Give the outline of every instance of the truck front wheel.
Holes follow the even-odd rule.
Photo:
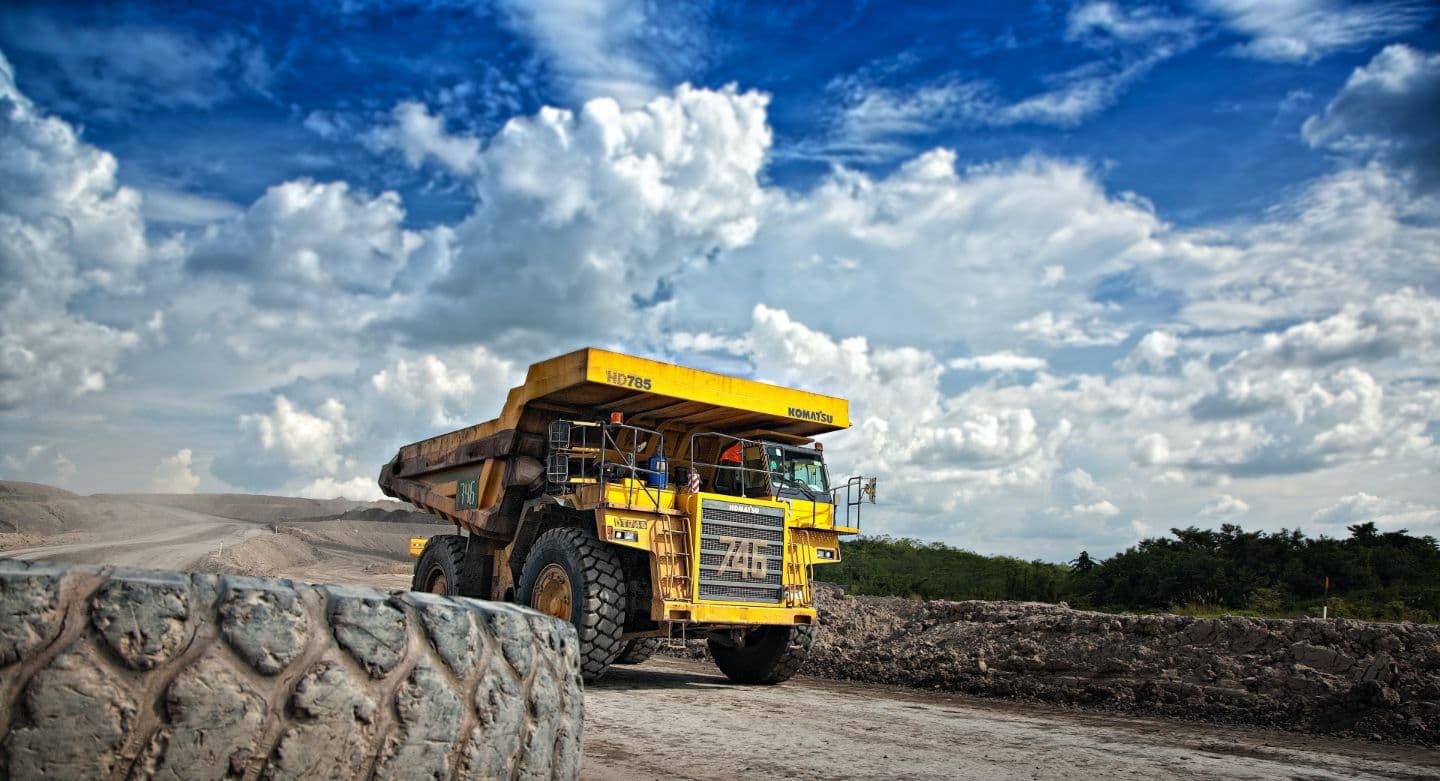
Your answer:
[[[531,548],[523,566],[518,592],[519,601],[544,613],[569,621],[576,627],[579,637],[582,674],[587,682],[598,679],[626,646],[621,639],[626,605],[626,587],[620,559],[613,547],[602,544],[593,533],[579,528],[565,527],[547,531],[539,537]]]
[[[743,637],[743,643],[735,644],[712,636],[708,641],[709,650],[719,669],[734,683],[772,685],[786,681],[796,673],[808,656],[813,642],[815,629],[813,625],[791,626],[763,626],[747,632]]]

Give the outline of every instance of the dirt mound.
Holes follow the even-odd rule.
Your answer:
[[[0,481],[0,532],[15,534],[48,534],[81,530],[102,523],[107,509],[86,498],[61,489],[40,484],[16,481]]]
[[[194,567],[195,571],[212,573],[270,577],[280,576],[315,563],[321,556],[312,545],[288,535],[267,533],[251,537],[236,545],[228,546],[209,554]]]
[[[833,586],[817,587],[820,630],[802,674],[1161,715],[1416,742],[1426,745],[1440,744],[1440,626],[1336,620],[1295,620],[1231,617],[1204,619],[1170,615],[1115,615],[1039,603],[915,601],[898,598],[849,597]],[[703,644],[691,644],[690,656],[704,655]]]
[[[338,549],[388,558],[409,563],[409,541],[412,536],[429,536],[435,533],[434,524],[405,524],[371,521],[334,520],[326,521],[280,524],[275,526],[281,533],[324,549]]]
[[[289,519],[298,522],[319,522],[337,520],[358,521],[384,523],[416,524],[450,526],[450,523],[432,514],[415,510],[395,509],[388,509],[380,507],[368,507],[324,516]]]
[[[46,545],[63,545],[83,542],[89,537],[84,532],[74,532],[58,534],[38,534],[22,532],[0,532],[0,552]]]

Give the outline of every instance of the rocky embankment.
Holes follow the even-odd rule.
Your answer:
[[[1040,603],[916,601],[897,598],[849,597],[833,586],[816,589],[821,628],[803,674],[826,677],[1231,722],[1440,745],[1440,626],[1348,620],[1297,620],[1232,617],[1201,619],[1182,616],[1105,614]]]

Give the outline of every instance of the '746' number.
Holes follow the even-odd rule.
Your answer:
[[[735,572],[748,579],[764,580],[768,574],[766,552],[769,546],[765,541],[727,536],[719,536],[719,541],[727,546],[727,550],[716,575],[722,575],[728,572]]]

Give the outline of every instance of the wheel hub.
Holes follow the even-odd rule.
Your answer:
[[[571,581],[565,569],[557,563],[549,563],[542,569],[537,579],[531,606],[543,613],[567,621],[571,621],[573,605]]]
[[[448,579],[443,572],[437,572],[431,578],[428,591],[433,594],[444,596],[449,595]]]

